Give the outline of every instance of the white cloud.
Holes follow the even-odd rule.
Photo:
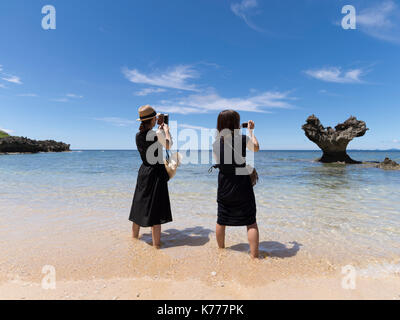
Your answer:
[[[161,88],[145,88],[137,92],[135,92],[136,97],[137,96],[146,96],[150,94],[157,93],[165,92],[168,90]]]
[[[239,17],[244,20],[245,23],[251,28],[255,30],[260,32],[264,32],[264,30],[258,27],[250,20],[249,16],[253,11],[254,9],[258,7],[258,3],[257,0],[242,0],[241,2],[237,3],[232,3],[231,5],[231,9],[235,15]]]
[[[65,97],[77,99],[81,99],[84,97],[81,95],[74,94],[72,93],[70,93],[65,95],[67,96]]]
[[[274,108],[284,108],[288,109],[293,107],[289,102],[290,100],[294,100],[294,98],[290,97],[288,92],[267,91],[250,96],[246,98],[225,98],[220,96],[216,93],[202,94],[194,94],[175,101],[163,101],[158,105],[155,106],[157,110],[164,112],[185,114],[192,113],[199,113],[218,112],[224,109],[234,109],[239,111],[258,112],[268,113],[267,109]]]
[[[122,127],[130,126],[131,125],[139,123],[136,121],[122,118],[114,117],[105,117],[103,118],[96,118],[93,120],[105,122],[111,124],[115,126]]]
[[[365,72],[361,69],[353,69],[346,71],[342,71],[341,68],[335,67],[330,68],[325,68],[305,71],[306,74],[316,79],[327,82],[340,83],[362,83],[361,77]]]
[[[393,142],[397,144],[398,143],[400,143],[400,140],[398,139],[394,139]]]
[[[198,73],[190,65],[179,65],[162,72],[155,72],[150,74],[146,74],[142,73],[136,69],[123,69],[123,73],[128,80],[134,83],[152,85],[152,86],[190,91],[198,91],[195,85],[187,83],[188,80],[193,79],[198,77]]]
[[[400,43],[400,12],[399,8],[394,1],[390,0],[386,0],[375,6],[360,11],[357,15],[357,27],[362,31],[367,34],[371,36],[382,40],[396,43]]]
[[[7,87],[5,85],[0,83],[0,88],[6,89],[5,88]]]
[[[213,129],[200,126],[198,126],[187,124],[178,124],[178,127],[186,129],[203,130],[213,130]]]
[[[57,98],[55,99],[51,99],[50,101],[59,102],[65,103],[70,101],[70,99],[80,99],[84,98],[84,96],[71,93],[67,94],[66,93],[65,97]]]
[[[55,99],[51,99],[51,101],[56,102],[60,102],[64,103],[70,101],[66,98],[59,98]]]
[[[18,94],[18,96],[23,97],[38,97],[38,95],[33,93],[27,93],[25,94]]]
[[[2,80],[12,83],[17,84],[22,84],[21,79],[19,77],[11,75],[6,75],[6,77],[3,77]]]
[[[5,133],[11,134],[15,131],[8,129],[4,129],[0,127],[0,131],[7,132]]]

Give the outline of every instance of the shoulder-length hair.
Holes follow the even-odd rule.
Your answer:
[[[220,134],[223,130],[229,130],[233,132],[234,130],[239,129],[240,129],[240,117],[239,113],[233,110],[223,110],[218,116],[217,125],[217,129]]]
[[[153,119],[148,119],[150,120],[145,120],[141,122],[139,129],[140,132],[144,132],[149,130],[152,129],[152,123]]]

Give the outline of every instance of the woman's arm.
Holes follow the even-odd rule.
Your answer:
[[[167,149],[165,150],[170,150],[173,144],[172,138],[169,131],[169,126],[166,124],[162,124],[157,131],[158,141]]]
[[[254,121],[250,120],[248,126],[249,139],[247,144],[247,148],[252,151],[254,152],[258,152],[260,149],[258,141],[254,134],[254,131],[255,125]]]

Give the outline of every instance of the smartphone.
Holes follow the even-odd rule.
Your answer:
[[[169,115],[167,114],[160,114],[158,117],[158,125],[160,125],[164,123],[168,125],[169,123]]]

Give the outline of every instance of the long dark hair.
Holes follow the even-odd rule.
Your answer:
[[[217,125],[217,129],[219,133],[224,129],[228,129],[232,131],[232,132],[236,129],[240,129],[240,117],[239,113],[233,110],[223,110],[218,116]]]
[[[145,120],[141,122],[139,129],[140,132],[144,132],[151,129],[152,120],[154,119],[148,119],[150,120]]]

